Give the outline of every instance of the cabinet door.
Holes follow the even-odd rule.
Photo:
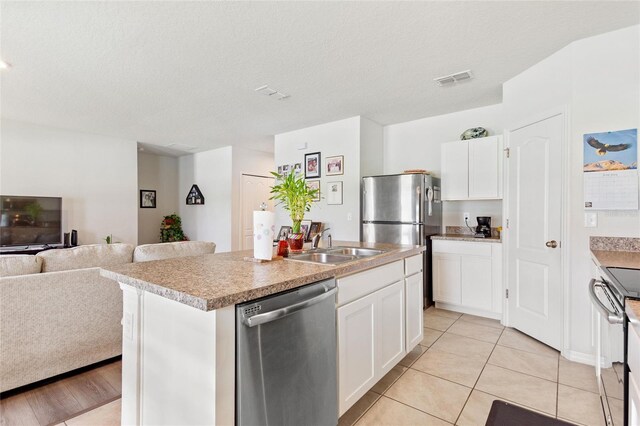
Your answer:
[[[376,292],[378,299],[378,357],[379,377],[381,378],[388,372],[406,355],[405,346],[405,305],[404,282],[400,281]]]
[[[406,332],[406,353],[410,352],[414,347],[422,341],[423,337],[423,312],[422,308],[423,292],[423,273],[418,273],[406,278],[405,282]]]
[[[461,260],[461,288],[462,293],[461,301],[464,306],[490,311],[492,310],[493,300],[492,262],[491,257],[483,256],[476,256],[464,255]]]
[[[433,279],[434,301],[457,304],[461,304],[461,256],[455,254],[433,253]]]
[[[502,157],[501,138],[498,136],[469,140],[469,198],[501,198],[501,187],[500,183],[501,179],[501,155]]]
[[[468,141],[447,142],[441,145],[441,198],[444,200],[454,200],[467,199],[469,196],[469,162]]]
[[[376,336],[377,320],[377,293],[373,293],[337,309],[339,380],[339,415],[341,415],[364,395],[377,381],[376,366],[377,340]]]
[[[629,375],[629,382],[627,385],[629,389],[628,420],[629,425],[640,425],[640,389],[636,380],[638,373],[631,372]]]

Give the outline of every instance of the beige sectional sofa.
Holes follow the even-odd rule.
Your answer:
[[[135,248],[126,244],[107,244],[81,246],[67,249],[45,251],[35,255],[0,256],[0,393],[12,389],[120,355],[122,346],[121,342],[122,294],[118,283],[100,276],[100,267],[142,261],[215,253],[215,243],[195,241],[144,245]]]

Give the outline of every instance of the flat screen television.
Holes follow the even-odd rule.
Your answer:
[[[61,226],[62,208],[62,197],[45,197],[0,195],[0,247],[25,246],[41,246],[62,243],[62,230]]]

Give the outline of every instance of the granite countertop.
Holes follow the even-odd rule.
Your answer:
[[[626,306],[625,310],[631,321],[636,327],[640,327],[640,313],[640,300],[628,300],[625,302]]]
[[[327,265],[284,260],[261,263],[248,262],[243,259],[254,255],[252,250],[178,258],[164,260],[134,263],[103,268],[100,275],[134,287],[206,311],[212,310],[263,297],[314,282],[356,272],[422,253],[426,249],[422,246],[403,246],[388,244],[353,242],[334,242],[334,246],[343,246],[377,248],[387,250],[386,253],[337,265]]]
[[[640,252],[607,250],[592,250],[592,255],[599,267],[615,267],[636,269],[640,269]]]
[[[500,243],[502,242],[500,237],[480,238],[476,238],[470,234],[454,234],[446,233],[448,234],[432,235],[431,238],[433,240],[448,240],[463,241],[491,243]]]

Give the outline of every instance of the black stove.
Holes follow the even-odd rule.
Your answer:
[[[628,298],[633,299],[640,299],[640,270],[636,269],[613,267],[605,267],[603,269],[608,278],[607,281],[610,288],[620,303],[621,306],[625,306],[624,300]]]

